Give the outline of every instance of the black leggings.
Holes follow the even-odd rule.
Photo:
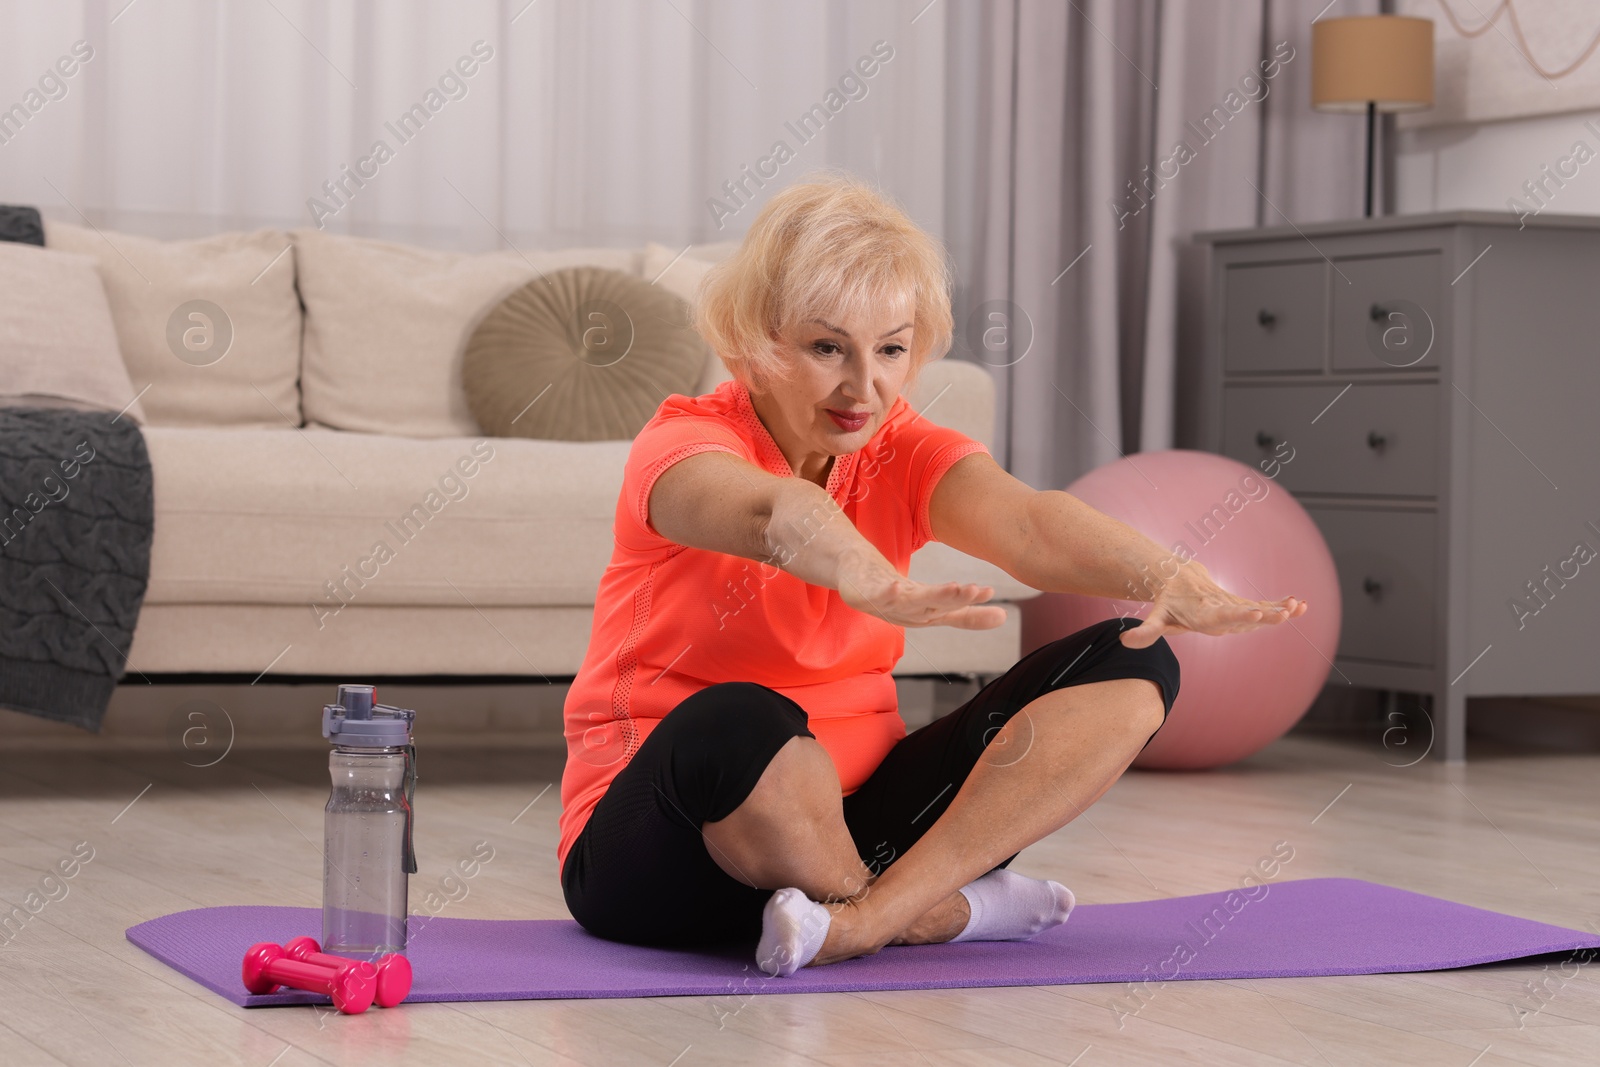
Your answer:
[[[574,918],[590,933],[611,940],[643,945],[688,946],[758,940],[762,910],[774,890],[749,887],[726,873],[712,858],[702,838],[702,824],[723,819],[743,803],[776,753],[794,736],[811,736],[805,709],[789,698],[755,682],[714,684],[687,697],[663,718],[607,788],[570,852],[560,875],[565,899]],[[1140,650],[1125,648],[1117,635],[1141,622],[1132,617],[1107,620],[1035,649],[961,707],[900,739],[859,790],[843,799],[843,814],[862,861],[876,874],[902,856],[943,813],[992,738],[1016,712],[1046,692],[1075,685],[1128,677],[1147,678],[1160,686],[1168,713],[1179,691],[1179,663],[1164,638]]]

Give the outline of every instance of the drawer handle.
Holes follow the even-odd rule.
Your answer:
[[[1367,443],[1369,447],[1375,450],[1380,450],[1384,448],[1387,440],[1385,435],[1374,431],[1370,431],[1367,439]]]
[[[1260,325],[1265,328],[1269,328],[1275,324],[1276,320],[1276,315],[1272,312],[1265,309],[1258,310],[1257,320]]]
[[[1381,598],[1382,583],[1370,577],[1365,577],[1363,581],[1363,591],[1375,600]]]
[[[1275,438],[1264,431],[1258,430],[1255,439],[1256,444],[1263,449],[1270,448],[1275,442]]]
[[[1370,308],[1370,318],[1374,321],[1382,321],[1387,318],[1390,312],[1377,303],[1373,303]]]

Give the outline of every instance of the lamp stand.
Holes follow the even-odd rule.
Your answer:
[[[1368,100],[1366,112],[1366,158],[1365,181],[1364,213],[1369,219],[1373,214],[1375,132],[1376,122],[1376,103]]]

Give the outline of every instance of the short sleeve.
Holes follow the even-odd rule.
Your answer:
[[[912,552],[935,539],[931,527],[930,514],[931,498],[940,479],[958,460],[975,453],[990,454],[984,444],[955,429],[938,424],[917,413],[907,403],[892,439],[893,459],[889,461],[892,466],[904,465],[901,476],[909,490],[913,521]]]
[[[940,478],[959,460],[975,453],[990,454],[985,445],[956,431],[940,427],[960,439],[941,444],[930,458],[918,482],[914,550],[935,539],[931,527],[930,512],[931,498]]]
[[[718,419],[704,416],[678,416],[653,419],[635,438],[626,462],[622,493],[622,506],[618,510],[619,528],[616,532],[618,539],[633,547],[653,547],[666,541],[648,522],[649,493],[658,477],[676,462],[702,452],[722,451],[748,458],[748,448],[736,431]],[[629,521],[623,526],[624,513]]]

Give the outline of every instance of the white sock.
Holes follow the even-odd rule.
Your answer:
[[[959,890],[968,901],[971,913],[967,926],[951,941],[996,940],[1027,940],[1042,930],[1066,922],[1075,902],[1072,892],[1061,883],[1032,879],[1003,868],[987,873]]]
[[[763,913],[763,927],[756,953],[757,966],[768,975],[789,976],[815,958],[822,946],[831,923],[831,912],[824,906],[809,899],[801,889],[791,887],[777,890],[766,904]]]

